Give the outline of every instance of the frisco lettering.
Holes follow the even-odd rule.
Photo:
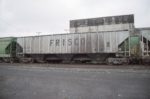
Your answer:
[[[56,40],[51,39],[50,42],[50,46],[58,46],[62,45],[63,46],[68,45],[69,46],[73,45],[78,46],[80,42],[81,45],[85,45],[85,38],[82,38],[78,39],[80,38],[76,38],[74,39],[54,39]]]

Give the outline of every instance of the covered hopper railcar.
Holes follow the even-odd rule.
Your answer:
[[[13,37],[7,37],[3,38],[0,38],[0,62],[13,62],[16,57],[16,42],[17,38]]]
[[[129,31],[116,31],[114,32],[103,32],[83,33],[75,33],[63,34],[49,35],[37,36],[21,37],[17,38],[17,44],[18,44],[22,47],[18,49],[17,50],[17,57],[19,57],[24,61],[29,62],[27,61],[34,62],[32,61],[41,62],[55,61],[64,62],[94,62],[99,63],[106,62],[108,58],[113,58],[117,56],[118,54],[123,56],[126,57],[130,56],[130,52],[129,45],[125,47],[126,48],[124,51],[124,48],[120,48],[123,46],[124,42],[128,43],[131,41],[129,39],[130,35]]]

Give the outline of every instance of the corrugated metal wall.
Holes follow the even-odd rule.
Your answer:
[[[132,23],[127,23],[125,24],[117,24],[105,25],[91,26],[87,26],[75,27],[71,27],[70,29],[70,33],[80,33],[91,32],[95,32],[106,31],[104,32],[111,31],[118,31],[122,30],[120,31],[126,30],[130,30],[134,28],[134,24]]]

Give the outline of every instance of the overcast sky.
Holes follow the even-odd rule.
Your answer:
[[[117,15],[130,14],[134,14],[135,16],[135,27],[150,27],[150,0],[0,0],[0,37],[11,36],[22,36],[33,35],[37,35],[37,32],[41,32],[41,35],[50,34],[63,33],[68,31],[69,29],[69,20],[75,19],[90,18],[97,17],[110,16]]]

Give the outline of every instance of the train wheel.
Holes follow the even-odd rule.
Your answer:
[[[10,59],[10,63],[14,63],[14,59]]]
[[[1,57],[0,59],[0,63],[3,63],[3,59]]]
[[[31,58],[30,63],[34,63],[34,59],[32,59]]]
[[[6,63],[10,63],[10,58],[3,58],[3,62]]]

